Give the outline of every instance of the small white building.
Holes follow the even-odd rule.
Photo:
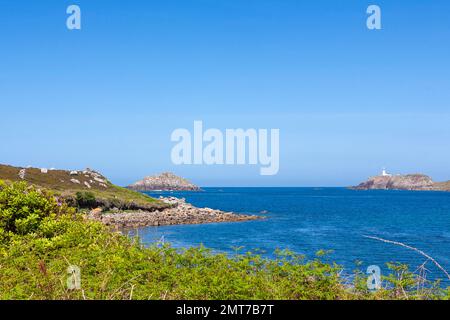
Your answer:
[[[390,177],[393,175],[389,173],[388,173],[384,167],[381,174],[381,176],[386,177]]]

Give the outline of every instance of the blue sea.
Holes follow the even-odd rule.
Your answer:
[[[398,241],[417,248],[428,254],[440,263],[445,269],[450,270],[450,193],[440,192],[386,191],[382,190],[366,191],[356,191],[343,188],[205,188],[203,192],[152,192],[147,194],[155,197],[164,196],[184,197],[189,202],[196,206],[207,207],[240,213],[261,215],[267,218],[259,221],[153,227],[148,227],[137,230],[143,242],[150,244],[163,238],[175,247],[187,247],[203,245],[217,252],[235,253],[235,247],[243,247],[241,252],[260,250],[268,257],[273,257],[273,252],[277,249],[289,249],[312,259],[318,250],[333,250],[327,259],[343,266],[344,272],[349,274],[357,267],[355,261],[363,262],[359,267],[362,271],[370,265],[379,265],[383,273],[387,273],[386,263],[394,261],[408,264],[413,271],[427,259],[415,252],[399,246],[366,238],[363,236],[374,236],[394,241]],[[446,277],[429,261],[426,266],[430,271],[428,277],[433,279]]]

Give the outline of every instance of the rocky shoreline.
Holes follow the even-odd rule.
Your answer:
[[[88,218],[94,220],[99,221],[106,225],[121,229],[133,228],[149,226],[179,225],[186,224],[199,224],[223,222],[238,222],[262,219],[259,216],[238,214],[230,212],[226,212],[209,208],[198,208],[188,203],[183,199],[172,197],[160,197],[159,200],[172,206],[171,207],[160,211],[150,212],[146,211],[107,213],[103,213],[99,210],[93,210],[88,214]]]

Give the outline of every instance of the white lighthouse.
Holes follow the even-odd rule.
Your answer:
[[[383,168],[382,171],[381,176],[386,177],[390,177],[393,175],[389,173],[386,171],[386,168]]]

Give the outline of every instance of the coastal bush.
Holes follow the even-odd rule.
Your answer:
[[[9,237],[14,234],[23,235],[29,234],[37,231],[44,220],[48,218],[55,218],[63,214],[74,213],[74,209],[69,209],[66,205],[60,202],[50,193],[44,190],[39,190],[32,186],[28,186],[25,182],[9,184],[0,181],[0,235],[4,238]]]
[[[91,192],[77,192],[76,195],[76,202],[79,208],[87,208],[91,209],[96,207],[98,203],[97,202],[95,195]]]
[[[72,195],[65,195],[64,200],[67,203],[71,206],[81,209],[87,209],[102,208],[105,212],[112,209],[127,210],[148,210],[152,211],[160,207],[166,207],[167,205],[161,203],[159,206],[155,204],[155,200],[147,196],[143,197],[143,201],[136,201],[136,199],[123,197],[120,198],[113,194],[107,196],[88,191],[77,191],[74,196]],[[133,191],[124,189],[123,194],[126,194]]]
[[[312,260],[289,251],[277,251],[274,259],[267,259],[255,253],[227,255],[214,253],[203,247],[177,250],[166,244],[155,244],[148,248],[143,247],[138,238],[131,238],[110,230],[100,223],[88,221],[50,194],[22,184],[0,184],[0,220],[3,236],[0,243],[0,299],[438,299],[449,297],[449,292],[436,288],[413,289],[415,276],[401,265],[391,264],[393,274],[385,278],[386,286],[374,293],[366,289],[364,276],[356,274],[354,285],[348,285],[340,274],[342,270],[338,265],[325,262],[323,250]],[[71,289],[66,285],[69,266],[77,266],[81,272],[81,289]]]

